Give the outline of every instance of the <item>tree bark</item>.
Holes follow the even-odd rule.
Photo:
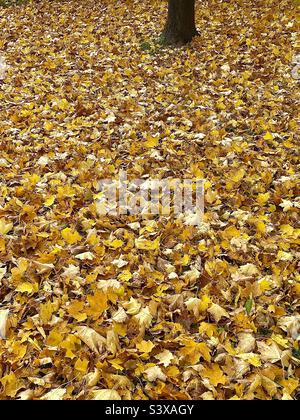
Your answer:
[[[167,45],[183,45],[191,41],[197,33],[195,22],[195,0],[169,0],[168,11],[168,17],[166,25],[164,31],[162,35],[162,42]]]

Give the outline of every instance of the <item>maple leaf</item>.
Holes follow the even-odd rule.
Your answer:
[[[174,358],[172,353],[168,350],[164,350],[164,351],[156,355],[155,358],[159,360],[159,363],[163,364],[166,367],[168,367],[173,359]]]
[[[208,312],[212,315],[216,322],[219,322],[223,316],[225,318],[230,318],[230,317],[227,311],[225,310],[220,306],[216,304],[212,304],[210,308],[209,307]]]
[[[120,307],[114,314],[112,318],[112,320],[118,323],[124,323],[127,319],[128,317],[124,309]]]
[[[79,326],[81,327],[77,327],[75,332],[76,336],[88,346],[91,350],[97,354],[101,354],[103,350],[106,346],[106,339],[91,328],[83,326]]]
[[[160,238],[158,238],[153,241],[148,240],[145,238],[141,237],[137,239],[136,238],[135,244],[137,249],[149,251],[153,251],[158,249],[160,245]]]
[[[223,372],[217,364],[214,364],[209,367],[205,367],[201,372],[204,377],[208,378],[210,383],[214,386],[218,386],[219,384],[223,384],[223,385],[227,383],[227,381],[226,377]]]
[[[144,353],[150,353],[155,346],[151,341],[146,341],[144,340],[139,343],[138,342],[137,346],[136,346],[139,351],[139,352]]]
[[[102,2],[71,0],[67,2],[12,0],[0,0],[0,25],[5,28],[0,37],[0,301],[0,399],[45,400],[109,399],[196,400],[294,400],[299,387],[299,230],[297,223],[300,208],[297,151],[299,140],[298,79],[299,62],[296,37],[299,0],[267,0],[250,9],[248,2],[204,2],[189,16],[192,42],[188,48],[167,48],[152,40],[154,31],[166,25],[165,42],[174,42],[174,25],[165,24],[166,2]],[[141,181],[146,189],[155,180],[176,184],[191,179],[203,182],[204,211],[186,212],[187,203],[176,203],[181,194],[177,186],[170,196],[170,213],[166,204],[167,189],[162,190],[158,214],[148,214],[147,205],[141,200],[142,213],[132,214],[131,209],[135,189]],[[123,206],[121,189],[107,201],[100,185],[106,179],[108,190],[119,177],[126,170],[127,203]],[[42,21],[36,18],[42,12],[48,16],[46,37]],[[187,2],[172,0],[176,8]],[[194,37],[196,25],[202,37]]]
[[[259,341],[260,342],[257,342],[258,349],[261,355],[262,360],[267,361],[274,363],[281,359],[281,352],[277,344],[273,342],[269,345],[263,342]]]
[[[146,377],[150,382],[154,382],[159,379],[160,380],[164,382],[167,378],[159,366],[152,366],[145,370],[144,374]]]
[[[77,371],[83,374],[85,374],[87,371],[89,363],[90,362],[86,359],[80,360],[82,359],[78,359],[75,364],[75,366],[74,366]]]
[[[80,234],[76,231],[69,228],[65,228],[62,232],[62,236],[63,238],[69,245],[73,245],[81,241],[81,237]]]
[[[150,308],[143,308],[135,317],[141,326],[147,328],[151,325],[153,317],[150,312],[149,309]]]

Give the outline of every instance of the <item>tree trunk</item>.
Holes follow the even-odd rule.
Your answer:
[[[195,22],[195,0],[169,0],[168,13],[168,19],[164,31],[162,35],[162,43],[169,45],[182,45],[190,42],[197,33]]]

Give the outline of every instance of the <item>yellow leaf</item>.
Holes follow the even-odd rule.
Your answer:
[[[188,254],[185,254],[182,258],[176,261],[176,264],[182,264],[180,265],[185,266],[189,265],[191,258]]]
[[[4,253],[6,249],[5,241],[3,237],[2,239],[0,236],[0,253]]]
[[[153,241],[145,239],[144,237],[139,237],[141,238],[136,239],[135,244],[136,248],[142,250],[153,251],[159,249],[160,243],[160,239],[159,237]]]
[[[246,171],[242,168],[240,169],[239,169],[233,173],[231,173],[231,175],[230,180],[234,181],[236,183],[240,182],[244,177],[246,173]]]
[[[272,285],[271,281],[265,278],[261,280],[258,283],[260,289],[262,293],[264,293],[269,290],[271,289]]]
[[[32,293],[36,293],[38,290],[38,284],[36,283],[33,284],[29,282],[22,282],[16,289],[16,291],[22,293],[27,293],[31,294]]]
[[[122,365],[123,361],[120,359],[116,358],[116,359],[109,360],[109,362],[113,367],[114,369],[122,371],[124,370],[124,367]]]
[[[221,110],[225,110],[226,109],[226,105],[223,103],[225,102],[219,101],[217,103],[217,108]]]
[[[66,350],[66,357],[72,359],[74,359],[76,356],[76,347],[80,344],[80,340],[74,335],[68,334],[68,335],[64,341],[60,343],[60,346],[61,348]]]
[[[268,141],[269,140],[273,140],[274,138],[272,133],[269,132],[268,131],[264,137],[264,140]]]
[[[136,345],[137,349],[142,353],[150,353],[155,346],[151,341],[146,341],[144,340],[142,341]]]
[[[239,237],[241,233],[236,227],[232,226],[230,226],[223,231],[222,235],[224,239],[229,241],[233,238]]]
[[[4,396],[13,398],[16,396],[19,386],[18,388],[18,383],[16,375],[13,373],[8,374],[10,375],[6,375],[1,378],[3,379],[0,379],[0,382],[4,388]]]
[[[120,324],[124,323],[127,319],[128,317],[125,311],[121,306],[113,315],[112,320],[119,324]]]
[[[44,124],[44,127],[45,131],[50,131],[54,128],[54,124],[50,121],[46,121]]]
[[[200,309],[199,309],[201,302],[201,300],[197,298],[190,298],[185,302],[186,308],[187,306],[188,311],[193,312],[195,317],[198,318],[200,314]]]
[[[211,362],[210,350],[206,343],[197,343],[194,341],[190,339],[184,339],[182,343],[186,346],[180,350],[181,354],[185,356],[192,365],[194,365],[198,363],[201,357],[203,357],[207,362]]]
[[[146,142],[144,142],[144,146],[148,148],[154,148],[158,146],[159,142],[159,137],[156,137],[148,136]]]
[[[35,186],[40,180],[41,179],[39,175],[37,174],[34,174],[30,175],[27,177],[30,184],[30,185]]]
[[[281,384],[284,388],[285,392],[289,395],[290,395],[298,388],[299,384],[299,379],[291,378],[287,379],[284,379],[280,381],[280,386]]]
[[[116,323],[116,322],[113,324],[113,328],[116,333],[121,337],[125,337],[127,333],[127,325],[123,323]]]
[[[85,379],[86,379],[86,383],[89,389],[90,388],[96,386],[99,381],[101,377],[100,371],[97,368],[94,370],[95,371],[88,374],[87,375]]]
[[[69,228],[65,228],[61,233],[63,238],[68,244],[73,245],[77,243],[82,239],[79,233],[76,231]]]
[[[47,324],[51,319],[54,311],[53,305],[51,301],[49,301],[44,304],[41,304],[40,307],[40,318],[43,324]]]
[[[111,248],[116,249],[121,248],[124,244],[125,243],[121,240],[117,239],[113,240],[109,240],[104,242],[105,245]]]
[[[217,331],[217,329],[215,325],[204,322],[203,321],[200,325],[199,330],[199,334],[203,335],[204,334],[205,334],[210,338],[216,335]]]
[[[11,231],[13,227],[13,223],[8,222],[7,223],[5,219],[0,219],[0,235],[5,235]]]
[[[295,230],[292,225],[286,224],[285,224],[280,226],[280,229],[283,234],[287,236],[291,236],[293,235]]]
[[[260,367],[262,364],[260,359],[258,355],[254,353],[243,353],[236,355],[236,357],[245,361],[255,367]]]
[[[145,375],[147,380],[151,382],[154,382],[159,379],[160,380],[164,382],[167,378],[165,374],[163,373],[162,369],[158,366],[152,366],[145,370],[144,375]]]
[[[69,109],[70,107],[70,103],[66,100],[68,99],[63,98],[65,99],[59,100],[57,104],[60,110],[64,111]]]
[[[123,271],[118,277],[118,280],[125,282],[129,281],[132,277],[132,273],[128,270]]]
[[[209,296],[205,295],[200,299],[199,307],[199,311],[201,312],[205,312],[208,308],[211,302],[211,300]]]
[[[260,221],[259,220],[256,224],[256,228],[258,233],[265,234],[266,232],[266,226],[264,222]]]
[[[113,330],[109,330],[107,333],[106,347],[108,352],[113,354],[114,356],[120,349],[120,345],[118,335]]]
[[[4,277],[6,275],[7,271],[6,267],[4,268],[0,268],[0,283],[1,281]]]
[[[209,362],[211,361],[210,350],[206,343],[198,343],[197,348],[197,349],[200,353],[204,359],[205,360]]]
[[[273,333],[271,337],[274,341],[282,347],[286,349],[290,348],[289,347],[289,341],[281,336],[282,335],[278,334]]]
[[[89,362],[87,359],[82,359],[84,360],[78,359],[75,364],[75,369],[80,372],[84,374],[86,373],[88,368]]]
[[[273,381],[267,377],[263,375],[261,375],[261,378],[262,386],[267,393],[272,397],[277,393],[277,384]]]
[[[268,193],[262,194],[262,193],[257,196],[257,202],[260,206],[264,206],[266,204],[270,197],[270,192],[266,192]]]
[[[94,254],[90,252],[83,252],[85,253],[78,254],[75,258],[80,260],[83,261],[93,261],[94,259]]]
[[[138,321],[141,326],[147,328],[151,325],[153,317],[152,316],[150,312],[148,306],[147,308],[143,308],[139,313],[140,314],[135,315],[135,317]]]
[[[42,400],[53,401],[57,401],[62,400],[66,393],[67,392],[66,389],[58,388],[57,388],[45,394],[41,399]]]
[[[84,321],[87,317],[87,315],[84,310],[85,309],[85,305],[84,302],[78,300],[74,300],[70,302],[71,303],[67,306],[67,310],[68,312],[72,317],[80,322]]]
[[[57,346],[62,342],[64,337],[63,336],[59,331],[55,329],[56,330],[52,330],[49,335],[47,341],[47,345],[52,347],[56,347]]]
[[[139,303],[139,301],[133,298],[130,298],[130,301],[123,304],[123,306],[125,309],[127,313],[127,314],[131,315],[135,315],[139,313],[141,307],[141,303]]]
[[[282,351],[279,349],[278,345],[274,342],[271,343],[271,345],[268,345],[264,342],[257,342],[258,349],[261,355],[261,359],[266,362],[275,363],[281,359],[281,355]]]
[[[50,207],[54,204],[55,200],[55,196],[53,195],[51,195],[47,197],[46,198],[44,203],[45,207]]]
[[[86,310],[87,315],[93,317],[94,319],[98,319],[108,307],[108,303],[107,299],[108,299],[107,295],[99,290],[97,290],[93,295],[89,295],[87,296],[87,300],[89,304],[89,306]]]
[[[20,258],[18,261],[18,267],[16,267],[12,268],[11,272],[12,274],[12,278],[17,281],[19,281],[23,276],[26,272],[29,264],[28,265],[28,261],[24,258]]]
[[[281,251],[278,251],[277,257],[277,261],[292,261],[294,258],[293,254],[291,253],[280,250]]]
[[[177,377],[180,373],[179,369],[175,366],[171,366],[167,369],[167,373],[169,377]]]
[[[164,350],[164,351],[156,355],[155,358],[159,360],[159,363],[163,364],[166,367],[168,367],[170,364],[173,358],[174,358],[172,352],[168,350]]]
[[[219,384],[221,384],[225,385],[227,381],[226,377],[223,372],[217,364],[214,364],[210,367],[203,368],[202,375],[208,379],[211,385],[216,386]]]
[[[230,317],[227,311],[225,310],[220,306],[216,304],[212,304],[208,311],[213,317],[216,322],[218,323],[222,317],[229,318],[231,318]]]
[[[107,401],[112,400],[120,400],[122,399],[118,392],[114,390],[108,389],[103,389],[101,390],[93,391],[93,400],[103,400]]]

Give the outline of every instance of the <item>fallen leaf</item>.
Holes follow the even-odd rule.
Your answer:
[[[212,304],[210,308],[207,310],[212,316],[217,323],[224,317],[225,318],[230,318],[230,316],[226,310],[225,310],[220,306],[216,304]]]
[[[76,336],[88,346],[91,350],[97,354],[101,354],[106,346],[106,339],[91,328],[83,326],[76,328]]]
[[[7,326],[9,314],[9,310],[0,310],[0,339],[6,339],[7,330]]]
[[[97,401],[102,400],[106,401],[115,400],[120,400],[122,399],[118,392],[115,390],[106,389],[103,389],[99,390],[93,391],[93,397],[92,399]]]
[[[154,367],[149,367],[149,368],[145,370],[144,374],[149,382],[154,382],[159,379],[160,380],[164,382],[166,381],[167,377],[163,372],[159,366],[152,366]]]

